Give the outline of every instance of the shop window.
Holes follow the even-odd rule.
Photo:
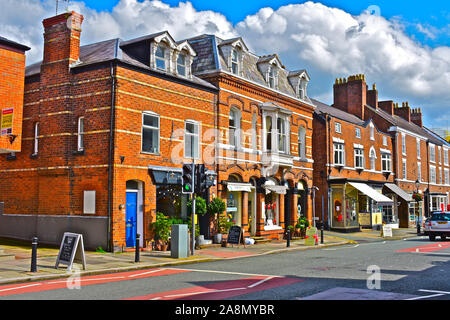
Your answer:
[[[359,227],[358,212],[358,192],[356,189],[349,187],[351,188],[347,188],[346,192],[345,203],[345,220],[346,218],[345,225],[347,227]]]
[[[188,195],[182,194],[181,185],[156,185],[156,211],[161,213],[172,218],[176,218],[188,222],[188,214],[186,209],[187,205]]]
[[[199,157],[199,124],[193,121],[186,121],[185,124],[185,158],[191,158],[198,159]]]
[[[277,194],[273,192],[268,193],[270,194],[266,194],[265,199],[265,226],[274,226],[279,225],[279,220],[278,199],[278,194]]]
[[[393,206],[383,206],[382,209],[383,214],[382,217],[384,223],[389,224],[393,224],[397,223],[396,217],[395,217],[393,209]]]
[[[332,226],[335,227],[343,227],[345,226],[344,219],[343,196],[343,190],[339,188],[333,188],[332,191],[332,211],[333,215]]]
[[[155,154],[159,153],[159,146],[160,124],[160,120],[159,116],[151,113],[143,113],[142,128],[142,152],[145,152]]]

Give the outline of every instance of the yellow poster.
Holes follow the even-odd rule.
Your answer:
[[[1,135],[3,135],[12,134],[13,120],[14,109],[12,108],[6,108],[8,109],[3,109],[1,113],[1,125],[0,127],[1,131]]]

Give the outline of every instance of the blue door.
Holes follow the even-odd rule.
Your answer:
[[[131,192],[127,192],[126,195],[126,222],[125,220],[126,226],[126,247],[135,247],[136,242],[137,222],[137,193]]]

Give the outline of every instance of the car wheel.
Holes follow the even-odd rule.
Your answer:
[[[441,240],[445,241],[446,239],[446,235],[442,235],[440,236]]]
[[[429,240],[431,241],[435,241],[436,236],[432,235],[429,235]]]

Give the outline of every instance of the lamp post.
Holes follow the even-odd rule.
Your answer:
[[[416,196],[416,206],[417,224],[416,223],[417,231],[418,236],[421,232],[419,214],[419,207],[418,209],[419,204],[419,200]],[[416,191],[417,196],[419,192],[420,183],[421,182],[417,179],[415,183]]]

